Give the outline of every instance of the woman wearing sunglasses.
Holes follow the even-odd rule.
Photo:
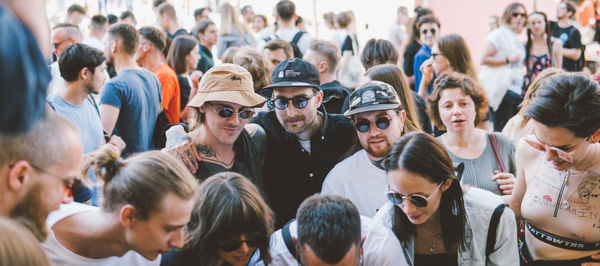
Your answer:
[[[475,127],[485,116],[488,109],[485,93],[477,86],[469,76],[458,73],[444,73],[436,79],[434,91],[429,99],[429,110],[431,118],[438,127],[447,131],[437,138],[446,148],[454,164],[463,163],[465,167],[465,171],[460,182],[464,184],[469,184],[492,192],[496,194],[511,194],[514,184],[514,175],[516,171],[514,160],[514,147],[510,139],[498,133],[489,133]]]
[[[479,75],[481,81],[490,99],[490,107],[493,109],[494,131],[501,131],[506,123],[513,115],[517,113],[521,98],[524,73],[523,60],[525,56],[525,47],[518,36],[523,30],[527,21],[527,12],[525,6],[518,1],[507,6],[503,13],[501,21],[502,25],[488,34],[481,64],[483,65]]]
[[[526,136],[518,143],[516,156],[518,176],[513,194],[509,199],[510,207],[525,220],[525,244],[521,249],[523,265],[579,265],[583,262],[595,261],[589,256],[600,253],[600,232],[599,228],[600,220],[598,213],[600,209],[600,143],[600,93],[598,83],[583,74],[569,73],[558,73],[545,79],[533,94],[525,113],[533,122],[532,134]]]
[[[188,120],[189,130],[187,134],[181,130],[170,130],[167,134],[167,148],[191,170],[199,180],[203,180],[217,173],[229,171],[239,173],[249,178],[259,189],[263,190],[262,155],[266,135],[263,129],[255,124],[247,124],[254,113],[253,107],[262,106],[267,99],[254,92],[251,74],[241,66],[230,64],[221,64],[212,68],[205,74],[200,82],[197,94],[192,99],[188,105],[190,109]],[[192,156],[196,160],[189,160]]]
[[[196,197],[191,219],[185,230],[185,244],[183,250],[179,251],[174,250],[164,255],[161,265],[166,266],[185,266],[189,265],[218,266],[224,265],[237,266],[254,265],[261,260],[264,265],[268,265],[272,262],[269,250],[270,236],[273,231],[272,211],[264,201],[256,187],[246,178],[236,173],[230,172],[223,172],[210,177],[202,183]]]
[[[426,133],[414,132],[406,135],[393,145],[385,161],[388,181],[388,190],[386,194],[389,200],[378,212],[374,219],[391,228],[405,248],[404,253],[409,265],[518,265],[517,237],[514,213],[507,209],[499,214],[499,219],[493,224],[496,229],[496,236],[488,240],[488,232],[492,217],[497,206],[502,203],[501,198],[487,191],[475,188],[468,188],[464,196],[452,162],[443,145]],[[488,244],[490,249],[486,251]]]

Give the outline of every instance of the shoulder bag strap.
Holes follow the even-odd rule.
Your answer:
[[[305,32],[300,31],[296,33],[293,38],[290,42],[290,44],[297,45],[297,44],[302,36]]]
[[[489,139],[492,145],[492,147],[494,151],[496,159],[499,169],[500,172],[507,172],[504,162],[498,147],[497,140],[494,134],[492,133],[490,134],[488,134]]]
[[[298,260],[298,255],[297,257],[295,245],[292,239],[291,234],[289,229],[290,225],[296,219],[292,219],[286,223],[282,229],[282,234],[284,242],[288,250],[293,257],[297,260]]]
[[[486,259],[491,254],[494,248],[496,240],[497,232],[497,230],[500,218],[504,210],[509,205],[502,203],[496,207],[492,215],[489,226],[486,245]]]

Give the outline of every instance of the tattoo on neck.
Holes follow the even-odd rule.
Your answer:
[[[371,161],[373,165],[382,170],[385,170],[384,163],[385,159],[383,158],[379,159],[378,159]]]
[[[196,145],[197,151],[200,155],[207,157],[216,157],[216,152],[209,147],[211,146],[205,145]]]

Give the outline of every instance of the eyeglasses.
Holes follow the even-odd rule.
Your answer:
[[[515,18],[519,16],[524,17],[526,17],[526,14],[525,13],[513,12],[512,15],[512,17],[516,17]]]
[[[427,207],[428,203],[428,201],[434,194],[444,183],[445,182],[441,182],[431,194],[428,198],[422,195],[416,194],[411,195],[407,196],[404,196],[396,192],[390,190],[389,185],[388,186],[388,190],[386,193],[386,195],[388,199],[392,204],[400,206],[406,199],[406,198],[417,207],[419,208],[423,208]]]
[[[432,35],[435,34],[436,34],[436,29],[425,29],[421,31],[421,34],[426,35],[428,32],[432,34]]]
[[[234,109],[229,107],[221,107],[221,108],[217,110],[214,106],[210,105],[213,110],[222,118],[227,119],[233,116],[235,113]],[[254,114],[254,110],[252,109],[245,109],[237,112],[239,118],[243,119],[247,119],[251,118]]]
[[[359,132],[364,133],[369,131],[373,122],[370,121],[365,119],[360,119],[362,120],[359,120],[354,123],[355,127]],[[390,119],[386,117],[378,117],[374,122],[375,126],[379,129],[384,130],[388,128],[390,124]]]
[[[60,176],[46,170],[30,162],[28,162],[36,171],[48,174],[50,176],[58,179],[63,183],[63,187],[68,190],[72,195],[73,190],[78,190],[79,186],[81,186],[81,181],[80,179],[76,177],[65,179],[61,177]],[[14,165],[15,164],[9,164],[9,168],[13,169]]]
[[[550,147],[538,141],[536,136],[534,135],[528,135],[524,137],[524,139],[530,146],[540,151],[547,152],[555,152],[558,158],[564,161],[571,163],[573,160],[571,153],[555,147]],[[587,138],[583,141],[587,141],[590,139],[588,138]]]
[[[308,101],[314,97],[318,92],[319,91],[315,91],[313,94],[307,97],[302,95],[293,97],[294,98],[276,97],[273,101],[273,102],[276,108],[280,110],[286,110],[289,105],[289,101],[292,101],[292,104],[298,109],[303,109],[308,105]]]
[[[236,250],[240,248],[242,244],[242,243],[246,243],[247,245],[252,247],[256,247],[261,244],[263,240],[258,236],[252,237],[254,238],[243,240],[233,240],[226,242],[223,243],[219,245],[219,249],[220,249],[225,252],[231,252]]]

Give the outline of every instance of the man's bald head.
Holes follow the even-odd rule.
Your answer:
[[[75,43],[79,43],[83,40],[82,34],[78,26],[73,24],[65,23],[61,23],[53,27],[52,32],[52,40],[53,44],[52,49],[58,59],[62,53],[62,50],[69,45]]]

